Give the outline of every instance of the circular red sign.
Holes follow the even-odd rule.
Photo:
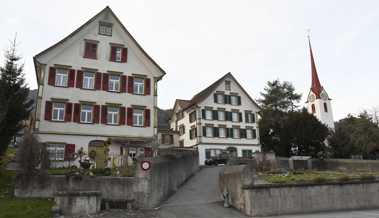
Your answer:
[[[148,161],[142,161],[141,164],[141,168],[145,171],[149,170],[151,167],[151,163]]]

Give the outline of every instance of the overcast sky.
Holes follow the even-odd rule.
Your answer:
[[[379,106],[379,57],[378,52],[379,40],[379,1],[353,1],[341,0],[337,1],[327,0],[322,1],[254,0],[193,0],[189,1],[169,0],[119,0],[66,0],[62,1],[44,0],[23,1],[19,0],[2,0],[2,6],[0,10],[0,46],[4,51],[17,31],[19,45],[18,49],[24,58],[26,78],[31,88],[36,88],[35,73],[31,57],[65,37],[105,7],[109,5],[131,33],[142,46],[167,73],[159,85],[159,106],[163,108],[172,108],[175,98],[188,99],[226,73],[231,71],[253,98],[258,98],[267,81],[277,79],[289,81],[293,83],[298,92],[303,93],[303,105],[309,90],[311,81],[309,53],[306,36],[307,29],[311,29],[311,39],[317,67],[321,82],[332,99],[335,120],[341,119],[349,113],[355,114],[363,109]]]

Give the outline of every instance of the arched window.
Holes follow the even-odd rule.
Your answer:
[[[315,106],[314,104],[311,105],[312,113],[312,114],[316,113]]]
[[[324,103],[324,111],[327,113],[328,112],[327,103]]]

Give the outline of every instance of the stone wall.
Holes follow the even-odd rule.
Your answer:
[[[268,216],[284,214],[288,214],[305,213],[327,211],[347,210],[368,209],[374,209],[379,208],[379,195],[375,194],[379,189],[379,182],[375,181],[368,181],[364,182],[361,181],[357,182],[334,183],[320,184],[305,184],[283,185],[258,185],[244,188],[243,191],[245,199],[245,209],[243,212],[251,216]]]
[[[38,179],[33,179],[26,185],[21,184],[21,182],[16,182],[15,192],[15,196],[20,197],[29,197],[52,198],[57,192],[68,191],[99,191],[102,199],[112,201],[133,201],[134,207],[145,208],[152,208],[159,205],[162,201],[166,199],[173,193],[192,175],[199,169],[198,164],[198,157],[196,152],[188,151],[183,152],[176,152],[170,155],[165,155],[162,157],[151,159],[142,159],[152,162],[152,167],[147,171],[143,171],[140,166],[140,159],[137,165],[136,177],[124,177],[96,176],[92,177],[86,176],[75,176],[71,177],[50,175],[42,184]]]

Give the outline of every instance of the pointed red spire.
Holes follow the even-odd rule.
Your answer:
[[[320,96],[322,89],[323,89],[319,80],[316,68],[314,59],[311,44],[309,36],[308,39],[310,52],[311,62],[312,79],[312,83],[311,90],[313,91],[317,98],[320,98]]]

